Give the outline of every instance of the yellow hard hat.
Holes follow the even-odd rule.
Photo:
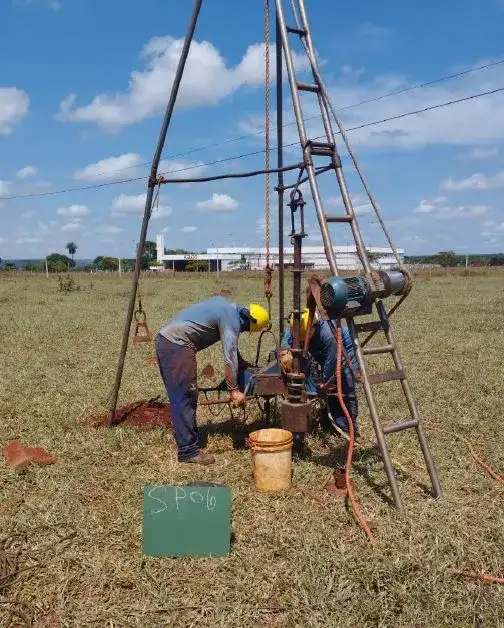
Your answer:
[[[305,308],[301,314],[300,325],[300,340],[304,342],[308,325],[309,315],[309,309]],[[292,313],[289,320],[290,327],[292,334],[294,331],[294,316]],[[314,317],[314,321],[318,320],[317,312],[315,312]],[[314,325],[312,323],[312,335],[315,329]]]
[[[257,322],[251,321],[250,326],[250,331],[260,331],[268,327],[270,322],[268,312],[265,308],[260,305],[256,304],[251,304],[249,309],[251,317]]]

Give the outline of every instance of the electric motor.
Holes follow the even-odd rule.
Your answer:
[[[321,302],[324,307],[331,316],[339,316],[348,315],[353,311],[358,310],[371,303],[371,296],[369,288],[365,278],[359,277],[332,277],[322,284],[320,294]]]
[[[399,271],[379,271],[377,274],[379,279],[373,291],[364,276],[352,277],[332,277],[322,284],[320,293],[321,303],[331,317],[351,316],[357,313],[362,314],[370,313],[371,304],[375,298],[385,298],[392,295],[398,296],[404,294],[408,283],[403,273]]]

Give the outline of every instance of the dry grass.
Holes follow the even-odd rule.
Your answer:
[[[425,494],[426,476],[416,443],[410,433],[389,436],[393,459],[397,462],[407,511],[401,517],[386,501],[387,488],[382,466],[370,448],[359,451],[353,475],[358,498],[379,543],[371,549],[344,502],[328,497],[322,490],[333,460],[321,438],[314,437],[315,459],[295,465],[295,483],[309,488],[284,495],[258,495],[253,488],[248,450],[233,448],[230,424],[208,425],[209,448],[218,454],[218,464],[206,469],[181,468],[176,464],[172,435],[160,429],[141,433],[126,429],[96,430],[86,424],[86,415],[102,410],[114,374],[129,285],[129,279],[79,277],[80,293],[58,294],[56,280],[16,275],[1,278],[0,442],[18,438],[24,444],[41,446],[58,456],[55,465],[18,474],[0,462],[0,536],[25,532],[28,539],[19,541],[20,560],[36,555],[42,567],[22,573],[14,584],[0,592],[0,601],[17,600],[35,610],[35,627],[269,626],[410,627],[504,626],[504,588],[454,575],[451,568],[504,574],[503,489],[473,462],[464,443],[453,436],[461,433],[498,472],[504,470],[503,404],[504,296],[501,272],[486,276],[421,278],[395,320],[395,329],[432,444],[446,498],[437,503]],[[143,485],[150,483],[182,483],[197,479],[225,482],[232,486],[234,545],[229,559],[144,559],[140,552]],[[233,290],[233,298],[244,303],[261,298],[261,278],[224,276],[219,284],[206,277],[149,278],[142,285],[150,324],[155,331],[174,310],[223,288]],[[142,364],[153,351],[150,345],[131,346],[121,396],[122,404],[164,392],[156,367]],[[405,418],[395,383],[380,386],[379,402],[385,417]],[[374,438],[362,402],[361,425],[365,445]],[[221,362],[219,346],[202,355],[200,364]],[[253,357],[255,338],[243,339],[244,355]],[[8,621],[0,603],[0,626]],[[210,418],[201,414],[200,425]]]

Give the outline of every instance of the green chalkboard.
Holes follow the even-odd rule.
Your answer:
[[[183,556],[210,556],[217,557],[228,556],[230,549],[231,525],[231,492],[229,487],[195,483],[187,486],[160,486],[152,485],[144,487],[143,522],[143,555],[176,557]]]

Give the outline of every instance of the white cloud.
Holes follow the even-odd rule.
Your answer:
[[[160,175],[165,175],[166,178],[196,178],[200,177],[207,167],[203,162],[188,162],[169,160],[162,160],[159,165],[158,171]],[[180,186],[186,188],[192,185],[189,183],[185,183]]]
[[[66,232],[76,232],[85,230],[86,228],[82,223],[77,221],[78,220],[74,220],[61,226],[61,231]]]
[[[38,170],[36,167],[32,166],[26,166],[22,168],[16,173],[16,177],[19,179],[26,179],[26,178],[34,176],[38,174]]]
[[[193,232],[197,230],[197,227],[193,226],[184,226],[181,230],[182,233],[189,233]]]
[[[121,194],[113,199],[111,209],[111,213],[117,215],[139,214],[144,212],[146,196],[144,192],[138,195],[131,195]]]
[[[76,94],[70,94],[61,103],[56,117],[61,121],[84,122],[95,123],[107,130],[118,130],[121,126],[138,122],[144,119],[161,113],[166,106],[168,91],[173,82],[184,40],[167,37],[153,37],[143,48],[141,58],[145,65],[144,70],[135,70],[131,72],[128,89],[123,92],[98,94],[88,105],[78,106]],[[201,107],[215,105],[234,91],[244,86],[261,87],[264,79],[264,44],[256,44],[249,46],[239,64],[234,67],[228,67],[226,61],[217,48],[207,41],[192,41],[187,63],[177,102],[177,107]],[[304,55],[296,56],[295,61],[299,70],[305,68],[309,65]],[[271,49],[274,56],[273,45]]]
[[[65,216],[74,218],[86,216],[90,214],[90,210],[87,206],[75,204],[68,207],[62,207],[57,209],[57,214],[61,216]]]
[[[34,213],[34,211],[29,210],[31,211],[26,211],[22,213],[22,218],[27,219],[33,217]]]
[[[437,219],[464,218],[472,218],[483,215],[488,212],[490,208],[485,205],[449,205],[445,197],[440,196],[429,200],[422,200],[418,206],[412,212],[416,214],[427,214]]]
[[[371,213],[374,211],[372,206],[367,196],[356,194],[358,195],[351,196],[352,204],[356,215],[366,215]],[[330,196],[326,199],[325,204],[331,207],[338,207],[343,208],[343,202],[341,197]]]
[[[122,194],[112,200],[111,213],[114,216],[132,215],[143,214],[145,208],[146,194],[142,193],[137,195],[130,195]],[[154,220],[165,218],[171,215],[172,211],[170,207],[162,205],[152,207],[151,219]]]
[[[20,123],[22,119],[26,116],[29,106],[29,98],[25,91],[12,87],[0,88],[0,135],[9,135],[12,131],[14,126]]]
[[[198,202],[196,204],[199,209],[206,212],[227,212],[236,210],[239,204],[235,199],[226,194],[213,193],[211,198],[207,200]]]
[[[480,161],[490,160],[495,158],[499,155],[500,151],[499,147],[477,147],[465,152],[461,153],[457,155],[458,158],[467,160]]]
[[[54,227],[56,223],[52,222],[48,225],[42,222],[39,222],[37,228],[32,231],[27,231],[24,227],[18,228],[18,234],[16,240],[16,244],[32,244],[39,243],[44,240]]]
[[[441,189],[448,191],[481,190],[495,189],[504,187],[504,170],[492,176],[486,175],[482,173],[476,173],[464,179],[458,180],[451,178],[449,178],[441,183]]]
[[[351,144],[356,148],[360,146],[403,149],[407,150],[442,144],[462,147],[495,144],[504,140],[504,92],[499,92],[459,103],[392,120],[390,118],[435,106],[479,93],[503,88],[504,80],[504,65],[499,65],[463,76],[456,81],[441,83],[407,91],[389,98],[381,98],[384,94],[412,87],[430,77],[420,76],[411,77],[395,73],[371,76],[367,73],[357,77],[344,72],[334,77],[329,88],[332,100],[346,128],[351,129],[348,133]],[[304,111],[306,117],[317,116],[311,120],[307,120],[308,137],[317,137],[323,133],[319,110],[315,100],[313,104],[307,102]],[[286,144],[295,142],[294,150],[299,153],[299,139],[295,125],[284,128],[284,140]],[[449,74],[470,69],[466,65],[439,69],[439,74]],[[486,64],[493,60],[481,59],[474,63],[473,68]],[[287,123],[294,119],[287,110],[285,117]],[[256,124],[252,130],[262,130],[262,126]],[[386,119],[390,121],[377,124],[375,122]],[[241,126],[246,128],[246,120]]]
[[[157,220],[167,218],[172,214],[172,210],[170,207],[159,205],[159,207],[154,207],[151,216],[151,220]]]
[[[12,183],[8,181],[4,181],[0,180],[0,196],[5,196],[9,193],[9,189],[11,184]]]
[[[504,222],[499,223],[492,220],[488,220],[483,223],[483,230],[481,234],[483,236],[489,237],[494,236],[500,236],[504,235]]]
[[[123,232],[123,229],[119,227],[112,225],[101,225],[96,228],[96,232],[100,233],[117,234]]]
[[[162,233],[166,233],[171,231],[171,227],[168,226],[164,227],[161,231]]]
[[[141,162],[141,158],[139,154],[135,153],[127,153],[119,156],[106,158],[95,163],[89,164],[82,169],[78,170],[74,173],[73,178],[77,180],[92,181],[98,181],[118,179],[125,177],[124,170],[133,170],[138,167]],[[129,171],[128,176],[133,174]]]
[[[0,244],[4,244],[8,241],[5,238],[1,237],[0,238]]]

